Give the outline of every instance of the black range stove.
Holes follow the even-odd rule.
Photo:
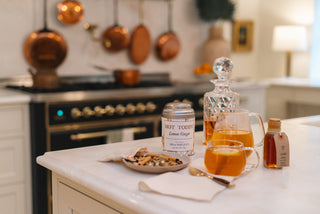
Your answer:
[[[130,132],[132,136],[132,140],[159,136],[161,133],[161,111],[166,103],[174,101],[188,102],[193,104],[196,114],[201,116],[198,122],[199,131],[202,127],[202,120],[201,122],[202,108],[201,101],[203,94],[202,90],[208,90],[190,86],[178,86],[170,82],[168,74],[151,75],[142,75],[141,84],[134,86],[116,85],[112,80],[105,76],[75,77],[61,78],[62,86],[58,89],[51,90],[41,89],[36,89],[30,86],[24,85],[7,85],[6,87],[13,90],[18,90],[30,95],[31,99],[30,105],[30,115],[32,178],[33,202],[33,214],[40,214],[51,213],[51,174],[44,168],[36,163],[36,157],[42,155],[46,152],[50,151],[95,145],[109,143],[111,137],[116,133]]]

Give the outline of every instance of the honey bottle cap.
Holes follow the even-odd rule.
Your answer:
[[[281,120],[277,118],[270,118],[268,122],[268,129],[279,129],[280,131],[281,127]]]

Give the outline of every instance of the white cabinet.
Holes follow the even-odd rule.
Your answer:
[[[121,213],[117,211],[102,203],[75,189],[60,182],[58,184],[58,204],[57,208],[58,212],[54,211],[54,213],[61,214],[92,214],[90,213],[99,214],[117,214]]]
[[[31,214],[31,178],[30,155],[29,126],[29,112],[28,103],[13,103],[9,104],[5,103],[0,104],[0,207],[1,213],[12,214]]]
[[[116,214],[123,213],[123,210],[119,211],[114,207],[118,207],[113,203],[104,201],[104,198],[91,191],[85,188],[70,180],[56,174],[52,172],[52,179],[53,201],[53,214],[93,214],[91,213],[98,214]]]

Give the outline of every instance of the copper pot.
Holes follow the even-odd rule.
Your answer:
[[[47,69],[39,70],[38,72],[34,72],[31,68],[28,70],[32,77],[33,82],[33,86],[34,88],[43,89],[56,89],[60,87],[60,79],[54,69]]]
[[[46,81],[39,83],[42,81],[37,79],[46,79],[45,78],[38,78],[35,72],[32,76],[34,81],[34,87],[45,88],[51,89],[60,87],[58,83],[52,84],[52,82],[57,82],[57,78],[55,70],[64,60],[67,54],[67,46],[66,42],[62,36],[58,33],[54,31],[47,28],[47,22],[46,9],[47,2],[48,1],[44,0],[44,26],[42,30],[36,31],[30,34],[25,41],[24,44],[23,50],[25,58],[29,64],[38,70],[39,76],[48,76],[47,79],[54,79],[54,81]],[[48,85],[44,84],[48,82]]]
[[[44,0],[44,25],[43,29],[32,33],[28,36],[24,43],[24,48],[23,48],[25,59],[26,57],[27,62],[35,68],[39,70],[46,69],[54,69],[58,67],[64,60],[66,56],[67,52],[67,45],[64,39],[59,33],[54,31],[47,28],[47,15],[46,0]]]
[[[131,86],[138,85],[139,85],[141,81],[141,75],[139,70],[115,70],[114,72],[114,76],[116,84],[123,85]]]
[[[148,29],[143,23],[143,15],[144,17],[143,6],[144,0],[139,0],[139,10],[140,24],[136,27],[135,27],[131,36],[130,48],[129,53],[130,59],[136,64],[141,64],[146,61],[150,53],[151,48],[152,44],[151,37]]]
[[[84,9],[83,5],[79,2],[75,0],[64,0],[57,5],[57,17],[60,22],[67,25],[72,25],[77,23],[83,19]]]
[[[113,74],[115,81],[116,84],[121,85],[125,85],[130,86],[139,85],[141,81],[141,74],[139,70],[135,69],[120,69],[112,70],[102,66],[96,65],[91,65],[95,68],[101,71],[106,72]]]
[[[54,69],[58,67],[64,60],[66,56],[67,52],[67,46],[66,42],[62,36],[58,33],[44,28],[43,30],[37,31],[30,34],[25,41],[23,49],[25,58],[30,65],[39,70],[46,69]]]
[[[158,39],[156,45],[156,53],[159,59],[163,61],[168,61],[176,57],[178,54],[180,50],[180,42],[178,36],[173,32],[172,27],[172,0],[168,0],[168,19],[169,31],[161,35]]]
[[[127,29],[119,25],[118,24],[118,0],[114,0],[114,22],[115,22],[113,26],[108,28],[103,32],[102,37],[102,44],[105,49],[110,52],[117,52],[122,50],[128,47],[130,43],[130,36]]]

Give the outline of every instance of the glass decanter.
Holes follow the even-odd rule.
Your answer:
[[[233,92],[230,88],[230,82],[229,78],[230,78],[233,67],[233,63],[230,59],[225,57],[222,57],[215,60],[213,67],[213,69],[219,79],[211,80],[215,87],[213,91],[207,92],[204,95],[204,110],[203,114],[205,142],[211,139],[216,121],[217,117],[217,113],[226,111],[230,111],[233,109],[239,108],[239,93]]]

